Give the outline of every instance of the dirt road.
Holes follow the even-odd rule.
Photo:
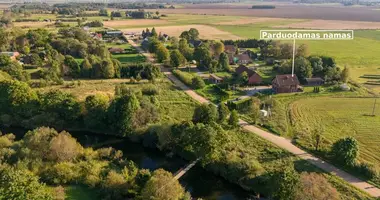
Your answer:
[[[251,125],[247,122],[239,119],[239,124],[242,128],[259,136],[271,142],[281,148],[286,150],[299,157],[318,167],[327,172],[334,174],[339,177],[343,179],[352,185],[366,192],[374,197],[380,197],[380,189],[343,171],[329,163],[326,162],[306,152],[292,144],[290,140],[273,134],[269,132],[263,130],[255,126]],[[174,84],[185,92],[191,97],[197,101],[201,103],[210,103],[208,100],[201,96],[196,93],[184,84],[178,79],[166,68],[161,66],[162,71]],[[141,48],[132,41],[128,41],[131,45],[135,47],[139,52],[144,52]],[[151,61],[155,61],[152,55],[148,53],[143,53]]]

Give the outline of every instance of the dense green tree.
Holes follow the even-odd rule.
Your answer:
[[[341,76],[341,81],[345,83],[347,83],[350,75],[349,68],[348,69],[345,65],[345,67],[342,71]]]
[[[299,79],[304,80],[305,78],[309,78],[312,77],[313,69],[311,66],[310,62],[305,58],[303,57],[297,57],[294,64],[295,66],[295,72]]]
[[[241,73],[238,77],[238,80],[237,80],[240,85],[246,85],[248,82],[248,78],[249,80],[248,73],[246,72]]]
[[[198,67],[201,67],[208,68],[212,60],[211,54],[208,47],[206,45],[202,45],[195,49],[193,57],[195,61],[196,60]]]
[[[136,96],[132,93],[133,94],[119,96],[112,102],[108,110],[108,119],[110,120],[111,126],[114,130],[120,132],[118,133],[124,136],[132,133],[133,129],[133,117],[136,111],[140,109],[140,104]]]
[[[309,60],[311,64],[313,70],[313,74],[319,75],[324,71],[322,59],[320,57],[316,56],[312,56],[308,58],[310,59]]]
[[[157,169],[159,170],[154,171],[151,177],[142,190],[142,199],[159,200],[179,200],[183,197],[185,193],[184,190],[178,180],[174,179],[173,175],[169,172],[166,171],[162,169]]]
[[[339,68],[337,67],[330,67],[328,68],[327,69],[327,70],[325,74],[325,81],[328,82],[340,81],[341,79],[341,72]]]
[[[158,35],[154,27],[153,27],[151,31],[151,37],[153,37],[157,38],[158,36]]]
[[[238,125],[239,120],[238,113],[236,110],[232,110],[228,121],[228,124],[234,127],[237,127]]]
[[[205,87],[205,83],[203,79],[199,76],[196,76],[192,78],[192,87],[195,89],[201,89]]]
[[[296,56],[299,57],[307,57],[309,56],[309,52],[308,47],[306,44],[301,44],[296,50]]]
[[[77,158],[80,154],[82,150],[82,146],[78,143],[76,139],[72,137],[72,136],[68,133],[64,131],[57,135],[52,138],[49,145],[49,153],[47,158],[51,161],[60,162],[71,161]]]
[[[80,116],[81,112],[81,108],[80,104],[72,94],[61,92],[63,91],[56,90],[54,91],[50,91],[40,95],[41,103],[41,109],[47,113],[53,114],[57,115],[55,120],[60,121],[67,122],[65,123],[75,122]],[[50,119],[48,120],[52,120],[54,119]]]
[[[38,101],[38,97],[35,91],[30,88],[26,83],[17,81],[2,81],[0,84],[0,113],[8,114],[12,113],[14,114],[19,113],[23,113],[25,114],[32,110],[31,106]]]
[[[190,28],[188,32],[188,33],[190,37],[189,39],[191,40],[195,40],[199,39],[199,31],[198,30],[194,28]]]
[[[214,55],[216,56],[220,56],[221,53],[224,52],[224,45],[223,43],[219,41],[215,41],[212,46],[213,47]]]
[[[81,76],[85,78],[90,78],[92,73],[92,66],[88,58],[86,58],[82,61],[81,66]]]
[[[229,64],[229,59],[227,54],[223,52],[221,53],[220,54],[218,64],[219,68],[218,66],[219,70],[224,71],[231,71],[231,68]]]
[[[53,196],[47,189],[44,185],[39,182],[37,177],[30,172],[25,170],[17,170],[11,167],[0,167],[0,200],[27,200],[25,199],[32,200],[53,200]]]
[[[334,143],[331,150],[333,155],[334,155],[335,160],[340,163],[349,166],[353,166],[355,163],[356,159],[359,154],[359,145],[356,139],[352,137],[345,137],[347,138],[340,139]]]
[[[154,37],[150,37],[148,40],[148,51],[151,53],[156,53],[156,52],[158,48],[161,44],[161,42],[157,39],[159,38]]]
[[[5,54],[0,54],[0,69],[5,66],[10,65],[12,62],[11,58],[7,55]]]
[[[156,57],[158,62],[162,62],[167,61],[169,60],[170,56],[168,49],[162,44],[160,44],[157,49],[156,52]]]
[[[288,166],[284,169],[280,170],[273,173],[271,179],[271,195],[274,199],[285,200],[294,200],[297,190],[299,187],[299,183],[300,179],[299,175],[295,170],[293,166]]]
[[[104,61],[103,59],[100,65],[101,77],[104,78],[114,78],[115,76],[115,68],[113,63],[112,60],[108,59],[104,59]]]
[[[179,42],[179,50],[184,57],[185,57],[187,61],[191,61],[193,58],[194,49],[190,47],[187,40],[185,39],[181,39]]]
[[[247,110],[248,110],[248,114],[251,118],[255,124],[257,123],[260,117],[260,99],[259,99],[255,97],[254,96],[251,100],[251,102]]]
[[[23,67],[17,62],[16,61],[12,62],[8,65],[1,67],[0,68],[1,69],[6,72],[15,79],[26,82],[27,81],[30,79],[30,74],[25,71],[24,71]]]
[[[185,58],[181,53],[179,50],[176,49],[174,50],[170,53],[170,62],[172,67],[176,68],[185,64],[186,63],[186,59]]]
[[[86,97],[85,103],[86,113],[84,120],[85,124],[88,128],[94,129],[105,130],[107,126],[107,111],[109,104],[110,100],[108,96],[103,94],[98,94],[94,95],[91,95]]]
[[[198,106],[197,106],[194,112],[193,118],[193,122],[196,123],[210,124],[214,122],[218,119],[218,113],[216,107],[212,104],[202,104]]]
[[[68,67],[68,71],[67,75],[71,76],[72,77],[79,77],[80,75],[80,67],[78,63],[75,59],[75,58],[69,55],[66,55],[65,57],[64,64]]]
[[[219,115],[218,121],[222,123],[226,120],[230,113],[229,109],[228,108],[225,104],[225,103],[222,102],[218,107],[218,117]]]

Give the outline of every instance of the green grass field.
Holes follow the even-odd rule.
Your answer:
[[[112,53],[112,58],[114,58],[118,60],[123,64],[130,63],[139,63],[144,62],[146,61],[146,57],[141,54],[137,53],[137,52],[131,45],[127,43],[123,44],[107,43],[106,46],[109,47],[115,47],[124,49],[129,53],[113,54]]]
[[[65,188],[65,200],[99,200],[100,198],[96,195],[96,191],[93,190],[86,187],[86,186],[75,185],[71,185],[66,187]]]
[[[180,122],[186,120],[191,120],[193,115],[194,110],[197,103],[184,93],[178,90],[173,86],[171,82],[165,79],[158,80],[155,84],[160,90],[160,92],[157,96],[159,103],[160,120],[165,123],[168,122]],[[126,83],[128,87],[135,88],[141,88],[148,84],[147,80],[143,80],[138,83],[134,84],[128,84],[130,79],[109,79],[105,80],[83,80],[65,81],[64,85],[52,86],[41,88],[35,90],[42,92],[46,92],[52,90],[60,90],[72,94],[77,98],[83,102],[87,96],[97,94],[99,93],[108,95],[112,98],[114,96],[115,86],[119,84]]]
[[[380,101],[375,105],[379,108],[375,112],[376,116],[367,116],[373,113],[374,98],[345,98],[323,97],[316,98],[306,98],[295,101],[290,104],[289,113],[291,122],[295,132],[301,133],[299,143],[311,150],[313,147],[308,133],[301,134],[306,129],[312,130],[320,126],[324,127],[324,131],[323,136],[326,140],[326,144],[331,144],[341,138],[348,136],[353,136],[358,140],[360,147],[359,161],[364,161],[372,163],[378,166],[380,165],[380,139],[379,135],[380,123]]]

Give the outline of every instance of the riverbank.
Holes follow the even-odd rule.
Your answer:
[[[84,146],[91,147],[96,146],[97,148],[106,147],[112,147],[118,150],[121,150],[126,158],[133,161],[141,168],[148,169],[152,171],[157,169],[162,168],[173,173],[177,172],[181,168],[188,164],[188,161],[175,155],[171,157],[166,156],[165,152],[160,151],[156,148],[144,147],[141,141],[137,142],[121,137],[108,134],[104,134],[81,131],[66,130]],[[192,197],[196,198],[211,199],[226,199],[237,200],[249,198],[252,194],[244,190],[238,186],[227,181],[221,177],[210,173],[206,170],[198,166],[195,166],[179,179],[179,181],[185,189],[191,193]],[[27,131],[27,129],[11,127],[13,128],[0,128],[3,133],[9,133],[11,132],[15,134],[17,138],[21,138]],[[107,143],[107,141],[111,141],[116,139],[120,141],[113,143]],[[97,144],[108,144],[104,147]]]

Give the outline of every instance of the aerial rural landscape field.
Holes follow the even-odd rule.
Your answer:
[[[36,2],[16,1],[0,5],[0,199],[61,200],[133,199],[176,200],[198,199],[235,200],[262,199],[285,200],[343,200],[362,199],[375,200],[380,198],[380,63],[380,3],[376,1],[329,1],[307,0],[274,2],[270,1],[197,0],[169,1],[149,2]],[[353,31],[353,38],[324,40],[306,39],[284,39],[262,40],[259,35],[262,30],[297,33]]]

